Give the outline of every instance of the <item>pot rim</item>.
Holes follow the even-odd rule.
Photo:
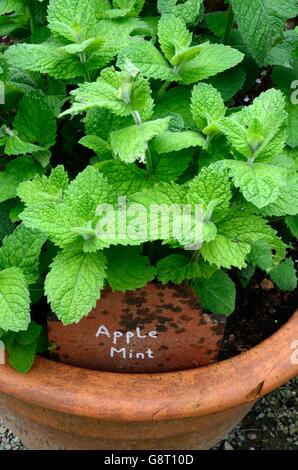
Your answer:
[[[8,365],[0,366],[0,392],[32,405],[53,411],[106,421],[119,422],[138,422],[182,419],[200,416],[218,412],[253,402],[298,375],[298,363],[291,359],[294,352],[294,341],[298,341],[298,309],[288,322],[272,336],[255,347],[233,358],[201,368],[183,371],[154,374],[135,374],[103,372],[74,367],[42,358],[38,358],[31,372],[26,375],[19,374]]]

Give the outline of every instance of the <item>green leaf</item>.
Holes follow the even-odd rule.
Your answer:
[[[220,129],[225,135],[234,149],[246,157],[254,161],[257,157],[259,161],[271,161],[282,152],[285,144],[285,135],[282,127],[285,122],[287,115],[285,111],[285,98],[279,90],[271,89],[257,97],[251,106],[244,108],[241,112],[237,112],[227,118],[222,118],[218,124]]]
[[[30,306],[30,297],[26,280],[20,268],[13,267],[4,270],[0,272],[0,328],[6,331],[12,331],[17,332],[21,330],[26,330],[30,322],[30,314],[29,310]]]
[[[63,166],[59,165],[54,169],[49,177],[37,175],[32,181],[26,181],[20,184],[18,188],[17,194],[26,205],[38,204],[42,202],[52,201],[55,202],[62,202],[63,192],[67,189],[69,182],[67,173],[65,171]]]
[[[109,147],[108,143],[105,141],[100,137],[96,135],[87,135],[80,139],[79,143],[84,146],[95,152],[95,153],[103,158],[107,158],[111,156],[111,150]]]
[[[193,152],[189,151],[186,154],[183,150],[179,152],[173,152],[164,154],[158,157],[158,160],[155,166],[154,174],[152,176],[155,181],[169,182],[176,181],[187,169],[193,157]]]
[[[2,202],[15,197],[17,194],[17,189],[20,183],[24,181],[32,179],[39,169],[38,165],[35,161],[28,157],[21,157],[14,160],[7,164],[4,170],[0,172],[0,202]]]
[[[72,182],[64,193],[63,201],[57,201],[42,202],[29,205],[21,215],[21,218],[27,227],[38,230],[44,233],[56,244],[62,248],[74,242],[80,241],[83,249],[83,244],[92,238],[93,250],[102,248],[110,245],[109,241],[96,240],[95,233],[96,213],[96,209],[98,205],[107,203],[111,201],[110,189],[105,178],[96,168],[89,166]],[[91,238],[90,231],[93,235]]]
[[[294,104],[289,101],[287,103],[286,109],[288,113],[288,118],[286,131],[287,133],[286,144],[293,148],[297,148],[298,146],[298,108],[297,104]]]
[[[15,132],[8,130],[5,131],[9,134],[6,140],[5,148],[4,151],[6,155],[11,156],[17,156],[27,154],[31,154],[39,152],[44,150],[43,148],[34,144],[22,141],[19,137]]]
[[[190,84],[195,83],[216,75],[226,70],[234,67],[243,60],[243,54],[237,50],[230,47],[219,44],[214,44],[206,43],[201,45],[201,53],[191,61],[183,63],[179,71],[180,77],[178,81],[183,84]]]
[[[269,269],[272,265],[273,260],[273,256],[271,247],[267,241],[263,240],[258,240],[252,245],[252,249],[248,257],[248,262],[253,265],[265,271],[265,270]]]
[[[169,81],[177,81],[179,78],[179,74],[172,69],[162,54],[151,42],[142,39],[136,38],[131,40],[127,46],[123,48],[118,57],[117,65],[122,68],[123,68],[127,60],[130,60],[141,72],[144,77]]]
[[[298,12],[296,0],[252,0],[248,2],[241,0],[231,0],[231,2],[241,35],[251,53],[259,65],[263,65],[265,59],[268,51],[272,48],[276,39],[284,30],[286,20],[296,16]]]
[[[195,285],[195,289],[199,297],[202,307],[212,312],[213,313],[228,316],[232,314],[235,309],[236,295],[236,290],[235,285],[228,275],[224,272],[218,271],[211,278],[199,280]]]
[[[209,126],[216,126],[218,120],[224,117],[226,109],[222,98],[219,92],[214,88],[210,85],[206,84],[199,84],[194,87],[192,92],[191,109],[194,120],[199,129],[201,129],[204,133],[204,129]]]
[[[184,22],[180,19],[173,15],[165,15],[160,18],[158,28],[158,32],[159,42],[162,50],[165,56],[169,61],[178,53],[186,49],[191,45],[192,39],[192,34],[188,31]]]
[[[208,83],[212,85],[216,89],[219,91],[224,101],[226,102],[232,99],[243,87],[245,82],[246,76],[246,72],[241,66],[237,66],[208,79]]]
[[[288,291],[294,291],[297,287],[297,276],[295,266],[293,261],[290,257],[276,267],[270,272],[270,276],[272,280],[281,290]]]
[[[18,44],[7,49],[5,55],[10,65],[13,65],[17,63],[19,68],[26,71],[41,72],[39,73],[48,74],[55,78],[67,80],[83,76],[85,71],[85,66],[80,61],[79,57],[71,55],[61,48],[58,48],[56,44],[46,43],[44,44]]]
[[[295,238],[298,238],[298,215],[294,216],[290,216],[286,217],[286,223],[292,234]]]
[[[96,15],[104,11],[109,8],[109,2],[106,0],[90,0],[86,1],[74,0],[50,0],[48,11],[48,21],[51,31],[73,42],[81,41],[92,36],[96,30],[97,20]]]
[[[262,209],[263,216],[270,216],[281,217],[289,215],[293,215],[293,216],[298,214],[298,200],[297,196],[298,178],[298,173],[292,173],[285,179],[283,187],[278,197],[275,202],[269,205]]]
[[[37,346],[36,341],[30,344],[26,345],[22,345],[14,341],[14,342],[7,344],[7,348],[9,359],[9,364],[14,368],[20,373],[25,374],[29,372],[33,365],[35,359]]]
[[[201,259],[197,262],[192,261],[184,255],[175,254],[163,259],[157,263],[157,276],[159,280],[165,285],[171,282],[176,284],[180,284],[185,281],[189,280],[188,281],[200,278],[207,278],[211,277],[216,269],[216,267],[212,266],[205,262]]]
[[[96,108],[104,108],[119,116],[129,116],[133,111],[137,111],[143,116],[145,115],[148,119],[152,113],[153,102],[152,101],[150,87],[148,81],[141,77],[135,79],[131,79],[126,72],[117,72],[113,67],[103,70],[101,75],[95,83],[85,83],[71,93],[76,97],[72,108],[64,112],[61,116],[68,114],[74,114]]]
[[[74,251],[64,251],[58,254],[51,266],[51,270],[46,278],[45,287],[45,291],[53,311],[63,323],[65,325],[78,322],[84,317],[88,315],[100,297],[100,292],[104,285],[104,279],[106,276],[106,257],[101,253],[85,253]]]
[[[188,89],[178,86],[171,89],[161,97],[159,101],[156,103],[155,108],[154,117],[164,117],[170,114],[180,115],[184,122],[186,130],[195,127],[191,114],[189,110],[191,98],[191,93]]]
[[[245,162],[238,161],[226,160],[224,163],[226,167],[230,169],[230,174],[236,187],[240,189],[241,192],[247,201],[251,202],[260,209],[275,202],[283,189],[287,175],[287,173],[282,167],[261,163],[257,163],[249,164]]]
[[[24,345],[25,346],[33,343],[36,342],[42,331],[42,327],[36,323],[35,322],[31,322],[28,327],[27,331],[22,331],[18,333],[15,337],[15,339],[20,345]]]
[[[203,168],[198,176],[193,179],[189,186],[189,191],[187,197],[188,202],[192,204],[202,204],[206,210],[212,201],[214,206],[218,206],[220,208],[228,208],[232,197],[231,185],[229,179],[227,171],[224,169],[215,165],[210,165],[209,167]]]
[[[251,250],[252,244],[259,240],[266,240],[276,252],[275,257],[275,263],[279,262],[284,258],[285,252],[285,247],[282,241],[276,236],[276,232],[271,227],[267,226],[266,221],[260,217],[236,210],[221,211],[220,216],[213,220],[217,228],[217,234],[214,240],[203,244],[201,251],[204,259],[211,264],[215,264],[219,268],[227,268],[236,267],[240,269],[246,266],[246,259]]]
[[[162,15],[167,14],[172,14],[179,18],[188,24],[192,24],[196,22],[196,20],[200,13],[203,2],[203,0],[187,0],[182,2],[175,0],[158,0],[157,5],[158,3],[158,10]]]
[[[14,225],[11,220],[10,217],[10,212],[11,208],[10,204],[5,203],[1,203],[0,206],[0,240],[1,242],[4,238],[12,233],[14,229]]]
[[[107,274],[107,280],[113,291],[122,291],[120,292],[131,291],[144,287],[148,283],[153,280],[156,274],[156,269],[152,266],[150,266],[149,259],[145,256],[139,255],[139,248],[127,247],[129,248],[118,247],[114,247],[105,252],[108,261]]]
[[[156,149],[159,154],[169,153],[193,147],[199,147],[206,148],[207,146],[206,140],[204,138],[200,133],[193,131],[185,131],[181,132],[165,132],[161,134],[154,140],[154,144]]]
[[[38,143],[41,147],[50,148],[55,143],[56,137],[56,120],[54,115],[45,98],[39,92],[31,92],[23,97],[19,105],[17,114],[14,123],[14,128],[16,129],[21,140],[32,143]]]
[[[11,235],[4,239],[2,247],[0,249],[0,269],[4,269],[12,267],[17,267],[21,268],[26,278],[28,285],[32,284],[38,279],[38,271],[39,257],[42,247],[46,240],[46,237],[40,233],[27,228],[22,224],[20,224]]]
[[[139,160],[143,162],[146,161],[146,151],[148,147],[148,142],[158,135],[164,132],[168,128],[169,122],[169,118],[165,118],[147,122],[132,126],[115,131],[111,133],[111,143],[114,153],[123,161],[127,163],[132,163],[135,161]]]
[[[123,162],[119,161],[108,161],[100,167],[102,173],[107,179],[109,184],[117,196],[128,196],[136,193],[140,191],[145,188],[148,188],[152,186],[152,181],[148,178],[148,174],[143,170],[139,168],[133,164],[127,164]]]

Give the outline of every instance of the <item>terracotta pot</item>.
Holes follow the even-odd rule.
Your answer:
[[[58,346],[51,354],[55,360],[74,366],[102,371],[136,373],[150,373],[179,371],[212,364],[217,361],[224,333],[226,318],[204,313],[200,306],[198,297],[194,290],[188,286],[163,285],[159,283],[150,283],[145,287],[132,292],[123,293],[105,289],[95,309],[79,323],[65,326],[55,318],[48,321],[49,340]]]
[[[158,450],[207,449],[223,438],[248,412],[257,399],[285,383],[298,374],[297,354],[293,350],[294,341],[298,339],[298,310],[286,325],[270,338],[255,348],[227,361],[197,369],[171,373],[139,375],[90,371],[42,359],[38,360],[32,371],[27,375],[20,375],[8,366],[0,366],[0,414],[6,423],[23,441],[29,449],[103,449],[107,450],[154,449]]]

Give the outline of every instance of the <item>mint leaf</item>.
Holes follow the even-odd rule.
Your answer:
[[[267,241],[262,240],[258,240],[252,245],[252,249],[248,257],[248,262],[253,265],[265,271],[265,270],[269,269],[272,265],[273,259],[273,255],[271,247]]]
[[[26,180],[32,179],[39,169],[38,164],[30,158],[25,157],[21,157],[12,161],[6,165],[5,169],[0,172],[0,202],[2,202],[15,197],[17,194],[17,189],[20,183]]]
[[[239,188],[246,200],[251,202],[259,208],[262,208],[275,202],[283,189],[287,175],[286,171],[280,167],[263,163],[257,163],[249,164],[245,162],[227,160],[224,163],[226,167],[230,169],[230,174],[236,187]]]
[[[103,71],[100,77],[95,83],[85,83],[71,93],[75,96],[75,101],[71,109],[66,111],[60,116],[68,114],[74,114],[99,107],[110,110],[114,114],[121,116],[129,116],[133,111],[137,111],[144,117],[149,118],[152,113],[153,102],[152,101],[150,87],[148,81],[141,77],[134,79],[128,76],[127,72],[118,72],[112,67]]]
[[[15,337],[15,339],[20,345],[24,345],[25,346],[33,343],[37,341],[42,331],[42,327],[36,323],[35,322],[31,322],[28,327],[27,331],[22,331],[18,333]]]
[[[178,79],[179,83],[186,84],[190,84],[207,79],[235,66],[243,60],[243,54],[237,50],[230,47],[219,44],[204,43],[200,45],[202,51],[193,60],[183,63],[179,71],[180,78]]]
[[[83,317],[88,315],[100,297],[100,292],[103,287],[106,274],[106,257],[101,253],[85,253],[74,251],[64,251],[58,254],[51,266],[51,270],[47,276],[45,284],[45,291],[53,311],[63,323],[65,325],[79,322]]]
[[[290,216],[286,217],[286,223],[292,234],[295,238],[298,238],[298,215],[294,216]]]
[[[38,204],[44,201],[62,202],[63,193],[67,188],[69,183],[68,176],[63,167],[64,166],[57,166],[52,172],[49,177],[37,175],[32,181],[26,181],[20,184],[17,191],[17,194],[26,205]]]
[[[157,263],[157,276],[159,280],[165,285],[171,282],[176,284],[180,284],[185,281],[188,281],[200,278],[207,278],[211,277],[216,269],[216,267],[212,266],[205,262],[201,259],[195,262],[183,255],[175,254],[163,259]]]
[[[15,341],[6,345],[9,357],[9,364],[14,368],[20,373],[25,374],[29,372],[33,365],[35,359],[36,353],[36,346],[37,348],[36,342],[26,345],[21,345]]]
[[[166,132],[162,133],[154,140],[154,144],[156,151],[160,154],[168,153],[181,150],[186,149],[193,147],[199,147],[206,148],[207,146],[206,141],[203,136],[199,133],[194,131],[184,131],[180,132]]]
[[[241,35],[247,46],[259,65],[263,65],[267,53],[273,46],[276,38],[281,34],[284,29],[286,20],[295,17],[298,12],[296,0],[253,0],[249,2],[245,2],[241,0],[231,0],[232,5]]]
[[[15,266],[7,269],[0,271],[0,328],[6,331],[12,331],[16,332],[22,330],[26,330],[30,322],[30,315],[29,311],[30,305],[30,298],[26,280],[21,270]]]
[[[153,280],[156,274],[156,269],[149,264],[149,259],[145,256],[140,255],[139,248],[128,247],[130,248],[112,247],[106,253],[108,263],[107,272],[107,280],[113,291],[122,291],[120,292],[131,291],[143,287]]]
[[[188,24],[193,24],[196,20],[200,13],[203,2],[203,0],[188,0],[181,2],[176,1],[178,0],[158,0],[157,4],[159,12],[163,15],[166,14],[172,14],[179,18]]]
[[[187,198],[191,204],[200,204],[204,206],[204,209],[208,209],[209,204],[213,202],[214,206],[217,206],[221,208],[228,208],[232,197],[231,185],[229,179],[227,171],[224,169],[215,165],[210,165],[210,166],[202,169],[199,175],[192,180],[189,186],[189,190]]]
[[[192,34],[188,31],[184,22],[180,19],[173,15],[166,15],[162,16],[158,26],[158,35],[161,48],[166,58],[170,61],[177,53],[181,52],[186,49],[191,45],[192,39]]]
[[[288,291],[294,291],[297,287],[297,276],[295,266],[293,261],[290,257],[277,266],[270,272],[270,276],[272,280],[281,290]]]
[[[208,133],[208,127],[212,127],[217,126],[217,121],[223,117],[224,117],[226,109],[222,98],[220,93],[214,88],[210,85],[206,84],[199,84],[194,87],[192,92],[191,107],[193,118],[196,124],[204,133]]]
[[[32,92],[24,96],[19,105],[18,111],[14,123],[14,127],[17,131],[20,138],[24,141],[32,143],[38,143],[41,147],[50,148],[55,143],[56,137],[56,120],[52,111],[47,102],[46,98],[37,92]]]
[[[235,309],[236,295],[236,288],[234,283],[226,273],[218,271],[211,278],[198,280],[195,285],[195,289],[198,295],[203,308],[208,310],[213,313],[228,316],[232,314]]]
[[[165,131],[168,127],[170,119],[166,118],[148,122],[115,131],[111,133],[111,143],[114,153],[123,161],[127,163],[132,163],[137,160],[146,161],[146,153],[148,146],[148,142],[158,135]]]
[[[266,221],[259,217],[235,210],[229,210],[225,212],[221,210],[221,215],[213,219],[213,221],[217,228],[217,234],[214,240],[203,244],[201,251],[204,259],[211,264],[215,264],[219,268],[223,267],[229,269],[234,266],[240,269],[246,266],[246,259],[251,250],[251,246],[255,241],[262,240],[268,241],[271,247],[276,250],[275,263],[277,263],[283,259],[285,254],[285,247],[281,240],[276,236],[276,232],[271,227],[267,226]]]
[[[0,269],[4,269],[12,267],[16,267],[21,268],[26,278],[28,284],[32,284],[38,279],[38,271],[39,257],[42,247],[46,240],[46,237],[38,232],[35,232],[21,224],[15,230],[11,235],[4,239],[2,246],[0,249]]]
[[[127,46],[123,48],[118,57],[117,65],[122,68],[123,68],[127,60],[130,60],[141,72],[144,77],[169,81],[173,81],[178,80],[179,74],[174,71],[161,53],[151,42],[136,38],[136,39],[131,40]]]
[[[102,173],[107,179],[109,184],[117,196],[131,195],[136,193],[140,191],[145,188],[150,188],[152,184],[151,180],[148,178],[148,174],[143,170],[132,164],[127,164],[123,162],[119,161],[113,161],[111,162],[107,162],[100,167]]]
[[[298,173],[292,173],[285,179],[284,184],[280,193],[278,197],[275,202],[269,205],[262,209],[264,216],[271,216],[282,217],[288,215],[297,215],[298,213],[297,186],[298,188]]]

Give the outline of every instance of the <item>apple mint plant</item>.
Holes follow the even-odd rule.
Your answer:
[[[260,1],[228,0],[221,11],[205,13],[203,0],[112,0],[4,0],[0,7],[0,78],[4,95],[0,110],[1,121],[0,136],[1,155],[0,188],[0,339],[5,343],[11,364],[22,373],[31,369],[35,354],[48,349],[46,332],[39,315],[47,301],[53,313],[66,325],[79,322],[96,304],[105,285],[116,291],[133,291],[156,279],[164,285],[189,283],[194,287],[204,308],[216,314],[230,315],[235,309],[236,289],[248,284],[257,270],[263,270],[280,289],[291,291],[297,287],[296,269],[291,254],[292,241],[298,234],[298,200],[297,105],[291,96],[297,73],[297,29],[288,29],[285,22],[298,14],[296,0],[272,1],[261,5]],[[175,221],[177,207],[202,208],[200,241],[191,235],[195,218],[181,236],[174,229],[166,237],[160,227],[152,233],[145,217],[133,237],[125,230],[119,233],[114,217],[104,219],[108,227],[115,225],[115,231],[98,232],[98,224],[103,214],[98,212],[99,207],[118,208],[122,199],[128,208],[141,206],[149,213],[152,205],[172,207]],[[134,216],[130,213],[125,223],[133,223]]]

